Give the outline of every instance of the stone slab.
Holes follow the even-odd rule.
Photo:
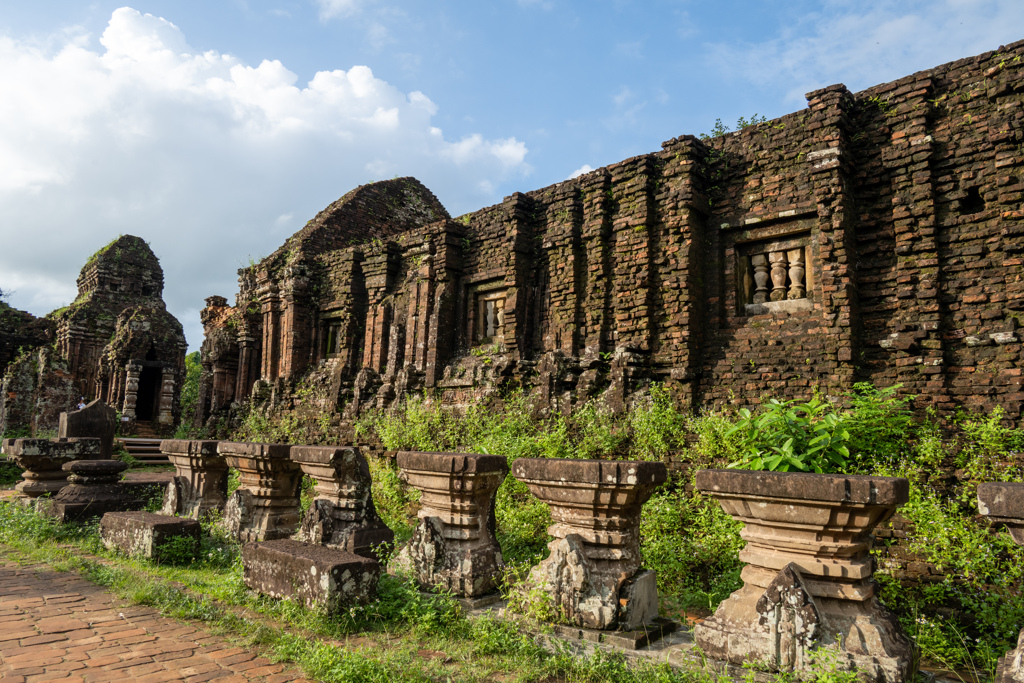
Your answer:
[[[59,418],[58,433],[59,438],[78,437],[91,437],[100,439],[100,448],[99,459],[108,459],[112,458],[114,436],[117,429],[117,411],[100,400],[96,399],[83,408],[78,410],[61,413]]]
[[[903,505],[909,500],[909,483],[907,479],[875,476],[802,473],[800,477],[794,477],[789,472],[758,472],[743,470],[699,470],[696,475],[696,485],[699,490],[714,494],[737,494],[753,496],[876,505]]]
[[[291,598],[311,608],[325,607],[329,614],[337,613],[351,605],[369,602],[375,598],[377,585],[381,572],[380,565],[374,560],[342,550],[285,539],[245,544],[242,554],[244,583],[252,589],[275,598]]]
[[[139,555],[153,559],[161,559],[161,547],[172,539],[182,537],[193,539],[197,550],[200,538],[200,523],[195,520],[139,511],[107,512],[100,522],[100,536],[107,549],[119,549],[130,555]]]

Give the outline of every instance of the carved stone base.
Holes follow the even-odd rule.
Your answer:
[[[800,672],[811,667],[812,652],[823,648],[836,652],[838,664],[858,669],[867,679],[883,683],[897,683],[909,680],[912,672],[913,653],[911,645],[902,633],[894,616],[882,607],[875,598],[860,602],[810,596],[795,565],[788,565],[766,591],[748,584],[724,601],[714,615],[695,627],[695,638],[705,654],[711,658],[739,664],[746,662],[765,664],[772,670]]]
[[[395,565],[412,573],[421,587],[426,589],[437,588],[449,590],[457,597],[479,597],[495,591],[503,564],[501,553],[495,534],[494,495],[509,470],[505,457],[482,454],[399,452],[396,457],[404,480],[422,492],[418,524],[410,540],[395,557]]]
[[[1006,653],[1003,657],[998,660],[996,671],[994,679],[994,683],[1024,683],[1024,630],[1022,630],[1018,637],[1017,647]]]
[[[299,526],[300,520],[298,505],[292,506],[268,505],[266,499],[254,495],[248,490],[239,488],[229,498],[225,508],[223,523],[229,534],[243,543],[282,539],[290,538]]]
[[[469,544],[451,543],[445,539],[445,526],[437,516],[421,517],[411,538],[398,554],[393,563],[396,569],[410,572],[422,586],[449,590],[456,596],[475,597],[485,595],[494,591],[503,563],[499,548],[494,544],[487,543]]]

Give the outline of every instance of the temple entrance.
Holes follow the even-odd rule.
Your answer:
[[[136,407],[136,421],[151,421],[158,417],[160,393],[162,382],[162,366],[143,366],[139,379]]]

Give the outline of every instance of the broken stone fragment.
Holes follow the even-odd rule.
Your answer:
[[[298,529],[300,520],[300,491],[302,474],[298,464],[289,459],[290,446],[282,444],[219,442],[218,453],[224,457],[227,466],[239,470],[239,487],[230,497],[225,507],[224,524],[230,534],[243,542],[270,540],[288,538]]]
[[[505,457],[490,455],[452,453],[398,452],[397,459],[404,480],[422,493],[418,515],[419,521],[411,539],[395,557],[395,567],[409,571],[422,587],[448,589],[457,597],[479,597],[495,591],[503,562],[495,531],[494,495],[509,471]]]
[[[162,440],[161,451],[176,468],[176,475],[165,491],[162,513],[168,515],[177,515],[197,519],[215,511],[222,512],[226,504],[228,480],[228,467],[224,457],[217,452],[218,441],[206,440]]]
[[[739,558],[748,564],[741,573],[745,585],[724,601],[712,616],[695,627],[695,640],[709,657],[739,665],[752,660],[781,673],[805,671],[811,666],[810,651],[825,647],[838,653],[840,666],[859,670],[862,676],[879,683],[899,683],[912,679],[916,660],[914,647],[893,616],[878,601],[873,577],[874,563],[870,553],[872,528],[888,519],[909,497],[909,481],[899,478],[799,473],[757,472],[738,470],[702,470],[696,474],[697,489],[718,499],[724,511],[745,524],[740,536],[747,542]]]
[[[560,620],[573,625],[596,629],[636,629],[658,615],[658,600],[654,572],[641,570],[639,547],[639,522],[642,505],[668,477],[664,463],[652,462],[533,458],[521,458],[513,464],[513,475],[529,486],[531,492],[550,506],[554,523],[547,531],[555,539],[549,544],[550,556],[534,568],[520,591],[524,596],[537,589],[549,598]]]
[[[180,559],[168,556],[166,544],[176,538],[182,538],[191,540],[191,557],[198,551],[200,537],[200,523],[195,520],[139,511],[126,511],[124,512],[109,512],[103,515],[100,525],[100,536],[104,546],[110,549],[118,549],[129,555],[138,555],[153,559]],[[188,552],[188,543],[184,548],[178,547],[178,552]]]
[[[251,589],[276,598],[291,598],[311,608],[325,608],[328,614],[333,615],[353,605],[366,603],[374,599],[381,570],[377,561],[342,550],[285,539],[245,544],[242,553],[244,583]]]
[[[371,490],[372,482],[368,463],[357,447],[295,446],[291,448],[291,459],[298,463],[304,473],[315,481],[315,497],[305,514],[297,537],[299,541],[336,547],[363,556],[376,558],[376,548],[393,543],[394,534],[380,518],[375,510]]]

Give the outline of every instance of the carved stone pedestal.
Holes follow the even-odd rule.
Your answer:
[[[549,544],[550,556],[533,569],[527,582],[529,588],[539,588],[551,597],[553,605],[565,622],[587,628],[633,630],[659,616],[655,572],[640,570],[639,525],[641,507],[655,489],[667,480],[667,471],[664,463],[652,462],[522,458],[513,464],[513,475],[529,486],[531,492],[550,506],[554,523],[547,531],[555,539]]]
[[[25,470],[22,474],[23,481],[18,483],[15,488],[21,495],[30,499],[49,494],[55,494],[68,485],[68,472],[63,469],[64,464],[77,460],[94,459],[100,457],[101,443],[99,438],[37,439],[28,438],[4,441],[4,452],[14,463]]]
[[[137,488],[125,486],[120,483],[121,475],[127,468],[127,464],[118,460],[80,460],[64,463],[64,470],[70,473],[68,486],[64,487],[54,498],[39,502],[38,510],[62,523],[84,521],[103,516],[106,512],[139,510],[146,504],[137,494]]]
[[[225,508],[224,523],[230,533],[243,542],[261,541],[288,538],[298,529],[300,520],[300,501],[301,470],[297,464],[289,459],[290,445],[219,442],[218,453],[223,456],[228,467],[238,469],[240,474],[240,486],[230,497]]]
[[[410,571],[422,586],[447,589],[459,597],[476,597],[496,591],[498,575],[503,564],[500,550],[495,536],[494,495],[507,474],[508,466],[505,457],[489,455],[413,452],[398,452],[397,459],[404,481],[422,492],[418,524],[411,539],[396,557],[396,566]]]
[[[1014,541],[1019,545],[1024,545],[1024,483],[1000,483],[992,482],[979,485],[977,491],[979,512],[994,521],[1005,525]],[[998,662],[994,683],[1024,683],[1024,629],[1019,634],[1017,648],[1008,652]]]
[[[368,463],[357,448],[325,446],[294,446],[291,450],[291,459],[298,463],[304,473],[315,480],[315,497],[303,518],[298,540],[308,543],[338,548],[366,557],[376,558],[375,547],[393,542],[394,533],[377,515],[371,493],[371,479]]]
[[[198,519],[212,511],[223,511],[227,500],[228,467],[224,457],[217,452],[218,441],[188,440],[162,440],[161,451],[176,468],[176,476],[166,489],[162,513]]]
[[[833,649],[849,667],[858,669],[867,680],[890,683],[912,680],[914,673],[914,648],[893,615],[883,608],[875,596],[874,561],[870,554],[872,529],[908,500],[909,482],[901,478],[730,470],[704,470],[697,473],[697,489],[718,499],[726,512],[746,525],[741,534],[746,544],[739,557],[747,564],[742,573],[744,586],[723,602],[713,616],[695,627],[695,639],[708,657],[733,663],[758,662],[775,671],[800,672],[809,668],[813,649]]]

